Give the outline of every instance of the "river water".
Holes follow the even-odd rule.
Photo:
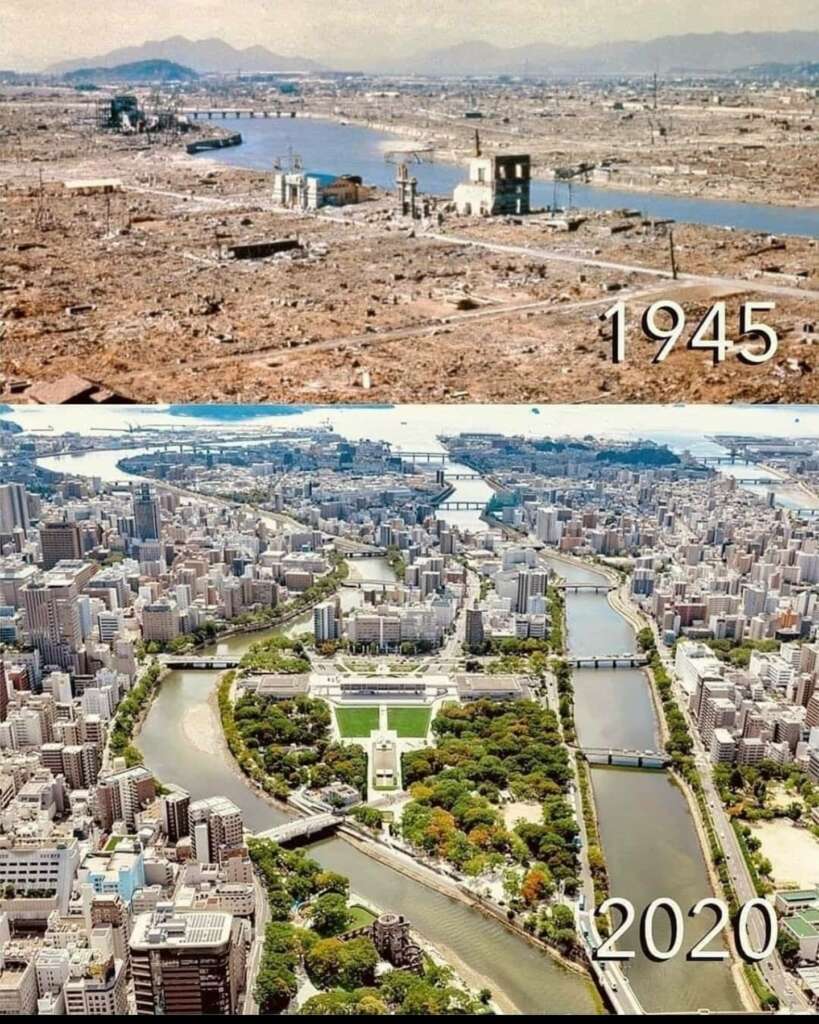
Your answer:
[[[611,894],[631,900],[637,912],[637,921],[648,902],[661,896],[675,899],[687,921],[682,954],[661,964],[639,955],[624,968],[633,989],[646,1011],[740,1010],[742,1006],[727,964],[685,961],[684,953],[707,932],[710,921],[687,919],[687,911],[702,898],[713,894],[692,816],[684,795],[666,772],[625,769],[593,768],[591,774],[602,842],[609,872]],[[579,742],[582,746],[645,750],[661,749],[657,718],[646,675],[639,669],[585,669],[574,671],[575,715]],[[635,651],[634,630],[625,618],[611,607],[604,593],[566,593],[568,648],[574,657]],[[554,569],[570,583],[605,583],[601,574],[588,567],[547,558]],[[659,949],[667,948],[669,935],[666,918],[657,915],[656,942]],[[640,950],[636,924],[618,944],[618,948]]]
[[[193,158],[270,171],[278,159],[286,167],[292,153],[300,156],[306,171],[317,173],[360,175],[366,183],[394,189],[396,167],[384,157],[391,143],[406,145],[406,138],[369,128],[314,118],[230,119],[213,122],[241,132],[245,143],[240,147],[211,151]],[[651,217],[769,233],[819,237],[819,209],[790,207],[680,196],[578,184],[571,185],[571,204],[574,208],[602,210],[636,208]],[[411,167],[422,192],[451,196],[454,186],[465,179],[465,169],[449,163],[421,163]],[[532,206],[552,206],[556,192],[553,182],[533,180],[531,188]],[[557,190],[557,205],[567,205],[570,197],[564,185]]]

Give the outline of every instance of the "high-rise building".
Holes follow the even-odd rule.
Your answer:
[[[248,927],[246,922],[227,913],[214,911],[176,912],[171,904],[159,904],[154,913],[137,915],[130,940],[132,972],[137,1015],[204,1014],[234,1015],[240,1011],[240,999],[245,979],[245,951]]]
[[[28,507],[28,497],[24,485],[17,483],[0,484],[0,532],[11,533],[16,527],[27,531],[30,527],[30,521]]]
[[[161,533],[160,501],[152,494],[148,483],[142,483],[133,499],[133,505],[136,536],[142,540],[159,540]]]
[[[7,717],[7,712],[9,701],[9,685],[6,677],[5,666],[2,660],[0,660],[0,722],[5,721]]]
[[[131,924],[128,908],[117,892],[89,894],[90,905],[89,916],[91,927],[95,929],[111,928],[111,944],[116,958],[124,962],[126,973],[130,973],[130,950],[129,943]]]
[[[61,560],[80,560],[83,555],[80,529],[77,523],[64,521],[43,523],[39,530],[41,553],[41,558],[44,569],[50,570]]]
[[[98,818],[104,829],[109,830],[115,821],[123,821],[128,829],[134,829],[136,825],[136,814],[155,798],[156,792],[155,780],[151,772],[143,766],[139,765],[112,773],[98,780],[95,796],[95,807]]]
[[[75,670],[74,658],[82,645],[82,630],[78,597],[83,587],[94,571],[94,567],[78,561],[63,561],[50,571],[28,582],[20,591],[21,598],[26,615],[26,627],[32,646],[39,652],[44,663],[57,665],[66,670]]]
[[[483,612],[478,608],[467,608],[465,615],[465,643],[470,647],[479,647],[484,641]]]
[[[314,606],[314,632],[316,644],[337,639],[339,635],[339,622],[336,601],[329,600]]]
[[[194,847],[197,860],[204,863],[219,863],[221,852],[239,848],[243,843],[243,820],[241,811],[234,803],[225,797],[217,796],[190,803],[188,812],[190,832],[194,839]]]
[[[189,814],[190,800],[190,794],[179,786],[169,786],[163,795],[161,804],[163,828],[169,841],[173,843],[190,834]]]

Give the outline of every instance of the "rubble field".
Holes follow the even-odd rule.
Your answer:
[[[0,137],[0,401],[26,401],[30,385],[79,375],[133,401],[339,402],[530,401],[813,401],[819,397],[819,241],[805,238],[774,238],[735,231],[647,221],[635,210],[467,219],[441,202],[430,219],[412,224],[396,214],[394,197],[382,193],[360,205],[303,214],[276,208],[271,201],[272,174],[189,160],[178,140],[159,143],[95,132],[72,108],[17,103]],[[760,366],[744,365],[734,351],[717,367],[704,352],[686,351],[683,344],[710,305],[719,299],[728,305],[728,338],[734,338],[740,301],[774,301],[776,309],[760,316],[780,334],[779,352]],[[660,299],[675,299],[687,313],[688,326],[675,350],[661,366],[650,362],[658,344],[642,338],[638,323],[643,308]],[[629,346],[625,363],[611,363],[611,326],[600,317],[617,300],[626,302]],[[110,190],[77,189],[66,182],[114,181]],[[262,245],[250,259],[240,246]],[[672,244],[678,280],[670,278]]]

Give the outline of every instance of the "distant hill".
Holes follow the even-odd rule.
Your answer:
[[[736,68],[774,62],[793,63],[819,60],[819,31],[792,31],[779,33],[761,32],[694,34],[663,37],[648,41],[612,41],[584,48],[564,46],[549,42],[537,42],[521,47],[505,49],[483,41],[466,42],[450,47],[422,52],[384,68],[395,72],[452,75],[509,74],[633,74],[658,72],[666,74],[678,70],[727,73]]]
[[[77,84],[102,84],[115,81],[122,82],[137,83],[183,81],[192,81],[199,78],[199,73],[188,67],[168,60],[146,60],[109,67],[84,68],[69,72],[64,75],[65,80]]]
[[[160,41],[150,41],[141,45],[121,48],[102,55],[57,63],[46,69],[53,74],[65,74],[88,68],[110,68],[122,65],[147,61],[168,61],[202,73],[212,72],[231,73],[240,70],[245,72],[318,70],[320,65],[305,58],[280,56],[261,46],[255,46],[245,49],[238,49],[219,39],[191,40],[179,35]]]

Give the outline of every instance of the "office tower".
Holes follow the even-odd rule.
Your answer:
[[[61,560],[80,560],[83,556],[80,529],[77,523],[63,521],[46,523],[41,526],[39,531],[42,563],[45,570],[50,570]]]
[[[90,898],[90,923],[92,928],[111,928],[111,943],[115,957],[123,962],[127,973],[130,973],[130,951],[129,942],[131,921],[128,908],[120,896],[116,893],[94,893]]]
[[[172,904],[159,904],[154,914],[140,914],[135,920],[130,940],[132,973],[137,1015],[204,1014],[236,1014],[240,1012],[239,998],[244,986],[245,968],[245,952],[248,924],[226,912],[175,912]]]
[[[30,523],[27,494],[24,485],[17,483],[0,484],[0,532],[11,533],[16,527],[27,531],[30,527]]]
[[[484,641],[483,615],[481,610],[477,608],[466,609],[465,628],[465,643],[470,647],[479,647]]]
[[[159,540],[161,532],[160,504],[158,498],[152,495],[148,484],[142,483],[133,499],[133,506],[136,536],[142,540]]]

